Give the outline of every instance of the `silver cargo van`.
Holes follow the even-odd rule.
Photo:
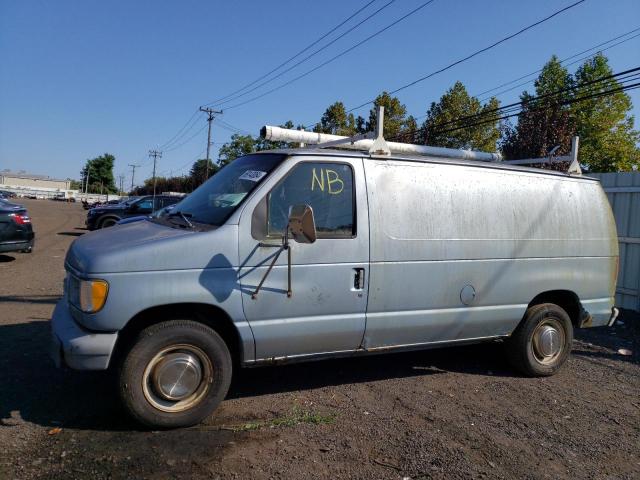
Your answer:
[[[616,228],[607,198],[597,180],[559,172],[476,161],[316,149],[292,149],[254,154],[236,159],[185,199],[166,217],[122,225],[78,237],[67,254],[64,298],[57,304],[52,321],[52,353],[58,363],[82,370],[117,369],[121,399],[134,418],[148,426],[173,427],[195,424],[211,414],[226,395],[234,367],[422,348],[504,339],[512,364],[527,376],[553,375],[568,358],[575,328],[612,324],[618,312],[613,306],[618,263]]]

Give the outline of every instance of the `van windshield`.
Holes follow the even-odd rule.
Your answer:
[[[240,157],[224,167],[182,201],[178,203],[171,213],[177,215],[182,214],[192,222],[214,226],[221,226],[245,199],[284,159],[287,155],[279,154],[257,154]]]

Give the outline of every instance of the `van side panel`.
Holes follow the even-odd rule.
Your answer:
[[[372,348],[509,335],[521,319],[529,302],[539,293],[559,289],[576,293],[597,324],[604,324],[609,317],[614,295],[617,248],[615,225],[606,197],[599,184],[592,180],[464,165],[370,160],[365,162],[370,210],[371,250],[370,285],[365,346]]]

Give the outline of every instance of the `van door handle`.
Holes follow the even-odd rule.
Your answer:
[[[365,275],[365,269],[363,268],[354,268],[355,273],[354,276],[354,289],[357,290],[362,290],[364,287],[365,279],[364,281]]]

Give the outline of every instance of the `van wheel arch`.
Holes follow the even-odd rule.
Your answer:
[[[577,294],[569,290],[551,290],[540,293],[534,297],[532,301],[528,304],[527,309],[537,305],[548,303],[554,304],[562,308],[568,315],[574,328],[580,328],[589,324],[590,320],[590,315],[584,309]]]
[[[231,355],[234,367],[240,364],[244,356],[240,335],[231,318],[224,310],[214,305],[191,303],[173,304],[152,307],[136,314],[119,333],[111,366],[118,364],[126,353],[130,349],[138,334],[147,327],[162,322],[173,320],[190,320],[198,322],[211,328],[224,340]]]

